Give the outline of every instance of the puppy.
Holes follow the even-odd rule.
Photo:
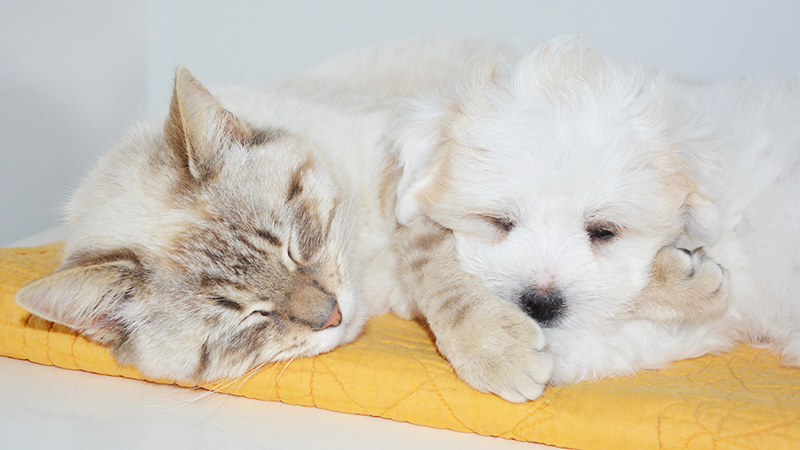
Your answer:
[[[719,83],[686,82],[666,73],[614,62],[576,37],[557,38],[518,60],[488,59],[475,66],[472,76],[452,98],[424,98],[413,104],[399,127],[398,157],[405,169],[398,187],[397,217],[402,224],[423,216],[454,232],[456,254],[463,270],[478,277],[494,295],[518,306],[543,326],[548,349],[556,362],[551,383],[562,384],[625,374],[729,348],[741,341],[779,351],[784,365],[800,366],[800,241],[796,232],[800,218],[800,83],[797,79],[751,78]]]

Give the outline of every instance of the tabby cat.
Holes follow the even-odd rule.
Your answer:
[[[444,90],[463,77],[474,54],[507,51],[478,41],[440,41],[435,44],[392,45],[339,59],[292,80],[256,87],[231,86],[209,91],[184,68],[177,68],[172,98],[166,116],[137,125],[98,162],[67,205],[68,230],[63,262],[57,271],[22,288],[16,302],[37,315],[68,326],[109,347],[119,363],[135,366],[147,376],[197,382],[236,377],[266,363],[326,352],[357,337],[367,317],[391,311],[405,318],[422,317],[429,323],[441,351],[462,378],[474,387],[519,402],[539,396],[552,368],[538,325],[511,305],[494,298],[479,282],[459,272],[447,231],[421,220],[417,226],[399,227],[394,218],[394,200],[399,168],[388,136],[404,98],[420,92]],[[475,303],[483,295],[493,300]]]

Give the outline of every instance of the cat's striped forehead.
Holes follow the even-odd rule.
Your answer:
[[[232,292],[242,292],[235,297],[258,297],[258,291],[264,290],[271,291],[279,288],[288,274],[288,270],[282,257],[285,239],[279,231],[233,223],[222,220],[216,220],[191,229],[181,235],[174,243],[175,247],[170,254],[169,259],[176,264],[179,270],[198,291],[207,292],[210,298]],[[221,305],[231,307],[234,303],[216,302]]]

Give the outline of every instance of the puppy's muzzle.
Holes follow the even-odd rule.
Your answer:
[[[519,300],[520,306],[524,312],[539,323],[543,327],[553,327],[558,324],[559,320],[563,315],[565,310],[565,303],[562,295],[558,290],[550,289],[544,294],[537,289],[533,288],[525,291],[520,295]]]

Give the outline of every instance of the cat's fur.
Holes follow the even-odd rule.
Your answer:
[[[405,318],[422,317],[436,336],[437,346],[463,379],[475,388],[518,402],[538,397],[551,372],[550,358],[544,353],[541,329],[534,321],[490,293],[477,278],[459,272],[450,233],[428,221],[401,228],[394,219],[397,166],[388,134],[401,99],[420,92],[447,88],[464,75],[474,54],[508,51],[479,41],[441,41],[434,43],[391,46],[340,59],[295,79],[256,88],[230,87],[208,91],[184,68],[177,69],[173,96],[166,116],[137,125],[98,163],[68,203],[68,229],[62,266],[54,273],[23,287],[16,296],[18,303],[41,317],[75,328],[88,337],[108,345],[120,363],[133,365],[151,377],[198,381],[239,376],[261,364],[324,352],[356,338],[366,317],[391,311]]]

